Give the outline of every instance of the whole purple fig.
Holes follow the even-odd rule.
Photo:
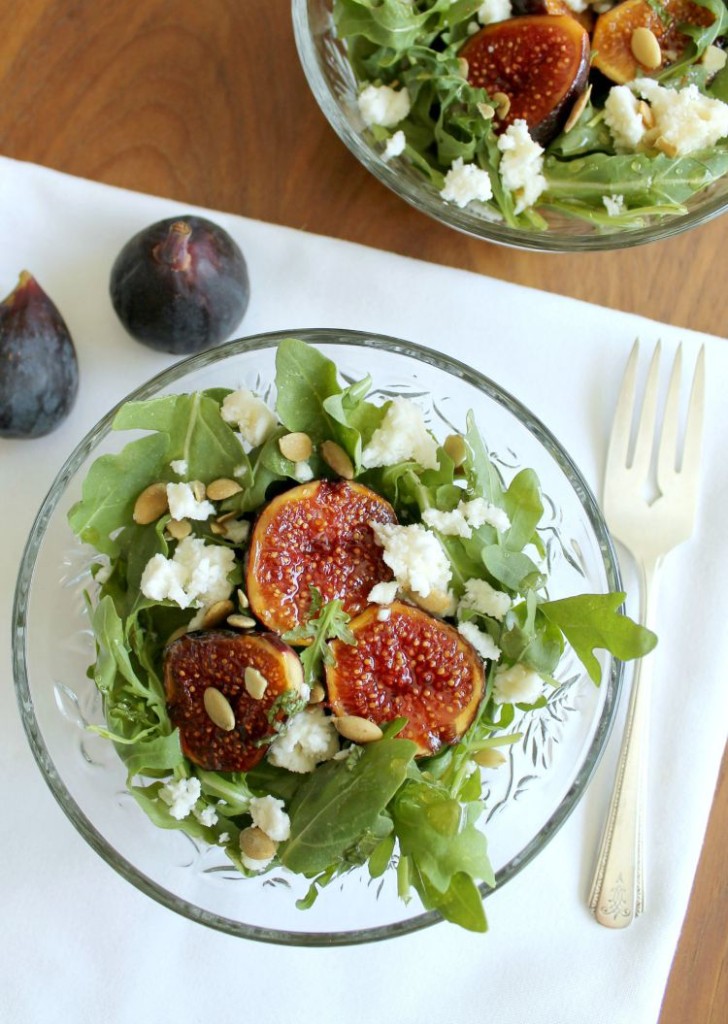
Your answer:
[[[159,221],[139,232],[125,244],[113,264],[110,280],[110,293],[113,306],[124,327],[137,340],[155,349],[178,354],[194,353],[215,345],[229,337],[239,325],[247,309],[250,291],[246,262],[239,247],[226,231],[207,219],[190,215]]]
[[[69,413],[74,403],[78,388],[78,363],[71,335],[58,309],[29,272],[21,271],[17,286],[0,304],[0,436],[8,438],[35,438],[51,433]]]

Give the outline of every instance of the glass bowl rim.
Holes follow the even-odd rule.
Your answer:
[[[308,16],[310,0],[291,0],[292,21],[296,46],[300,62],[311,92],[329,124],[350,151],[374,177],[418,211],[449,227],[480,240],[526,251],[561,253],[611,251],[643,245],[673,237],[710,221],[728,210],[728,190],[699,204],[695,209],[679,215],[664,215],[661,221],[642,227],[611,232],[573,235],[555,230],[539,231],[514,228],[498,222],[474,218],[464,209],[437,199],[417,183],[397,173],[395,164],[387,163],[351,126],[342,112],[333,90],[320,67]]]
[[[575,463],[550,430],[519,401],[490,378],[457,359],[419,344],[378,333],[334,328],[302,328],[256,334],[232,340],[179,361],[142,383],[106,413],[75,447],[56,476],[37,513],[24,548],[17,579],[12,616],[13,668],[17,700],[25,733],[37,765],[58,804],[91,848],[127,881],[160,904],[189,919],[227,934],[272,944],[311,947],[353,945],[396,937],[422,929],[443,920],[437,911],[426,911],[404,921],[360,929],[332,932],[286,931],[251,925],[203,909],[165,889],[116,852],[76,803],[53,763],[35,719],[27,669],[26,613],[36,560],[47,525],[68,484],[83,462],[109,433],[116,413],[126,402],[145,400],[189,373],[239,354],[274,348],[285,338],[295,337],[314,345],[378,349],[407,356],[467,382],[512,413],[546,450],[565,475],[582,505],[599,547],[608,584],[614,593],[622,590],[621,576],[613,543],[593,493]],[[624,663],[611,656],[609,676],[601,681],[607,692],[595,733],[572,785],[541,830],[496,874],[496,887],[479,886],[484,900],[532,861],[570,816],[597,768],[610,734],[623,682]]]

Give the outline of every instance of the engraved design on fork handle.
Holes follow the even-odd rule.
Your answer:
[[[597,921],[604,926],[615,929],[627,927],[644,909],[644,813],[649,712],[655,651],[636,662],[614,788],[599,851],[589,903]],[[656,577],[660,562],[658,558],[653,564],[641,564],[640,621],[651,629],[654,621],[654,602],[656,591]]]

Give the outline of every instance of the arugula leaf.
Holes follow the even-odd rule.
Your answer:
[[[594,682],[599,685],[601,678],[600,666],[593,654],[594,648],[604,648],[622,660],[630,660],[644,656],[656,646],[657,638],[651,631],[635,622],[618,611],[625,598],[625,593],[587,594],[541,603],[538,610],[562,631]]]
[[[341,393],[338,381],[338,372],[335,364],[316,349],[295,338],[288,338],[279,343],[276,355],[276,410],[281,423],[290,431],[301,431],[307,433],[316,444],[333,436],[333,421],[324,408],[324,400]]]
[[[309,685],[320,678],[322,666],[333,664],[333,655],[328,645],[329,640],[338,639],[348,644],[355,644],[356,640],[348,626],[351,616],[344,612],[341,600],[334,599],[324,604],[319,589],[311,585],[312,600],[309,618],[306,623],[284,633],[281,639],[294,644],[307,640],[311,641],[299,656],[304,668],[304,681]]]
[[[417,750],[416,743],[403,739],[381,739],[362,748],[360,757],[344,763],[329,761],[320,766],[306,781],[296,795],[290,807],[291,836],[280,848],[280,862],[293,871],[311,876],[335,863],[377,820],[391,799],[403,783]]]

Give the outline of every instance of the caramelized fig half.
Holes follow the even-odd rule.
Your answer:
[[[644,0],[625,0],[598,17],[594,29],[592,44],[594,52],[593,65],[614,83],[624,84],[643,74],[651,74],[659,66],[669,65],[679,60],[691,38],[677,28],[683,25],[707,26],[713,23],[714,15],[708,8],[688,0],[663,0],[659,6]],[[642,51],[633,33],[645,29],[652,33],[659,47],[661,60],[659,65],[654,62],[644,63],[637,60]]]
[[[484,88],[492,99],[501,93],[509,100],[499,118],[499,130],[504,130],[517,119],[525,120],[532,138],[543,145],[549,142],[563,127],[571,105],[584,88],[588,76],[590,45],[588,33],[574,17],[563,15],[533,15],[513,18],[486,26],[470,38],[459,53],[468,63],[468,80],[472,86]]]
[[[297,486],[273,499],[260,514],[251,535],[247,567],[247,594],[251,610],[268,629],[281,634],[306,622],[311,604],[311,586],[318,588],[324,602],[339,598],[346,612],[355,616],[366,607],[368,593],[377,582],[392,580],[392,572],[382,559],[382,550],[376,542],[369,522],[394,523],[397,517],[388,502],[371,490],[357,483],[321,480]]]
[[[358,716],[380,725],[400,717],[407,719],[407,724],[400,735],[417,743],[420,757],[434,754],[443,746],[457,741],[472,723],[484,690],[484,665],[476,651],[453,627],[421,610],[400,601],[389,606],[389,616],[382,619],[379,608],[370,607],[349,624],[356,641],[355,646],[336,640],[330,644],[335,663],[326,667],[329,705],[336,716]]]
[[[275,721],[285,718],[285,710],[273,708],[277,700],[288,692],[294,698],[303,683],[303,670],[297,654],[277,636],[269,634],[239,633],[222,630],[187,633],[167,646],[164,658],[164,682],[168,711],[173,725],[179,729],[182,751],[193,762],[206,770],[223,771],[246,771],[252,769],[264,756],[268,743],[275,737]]]

